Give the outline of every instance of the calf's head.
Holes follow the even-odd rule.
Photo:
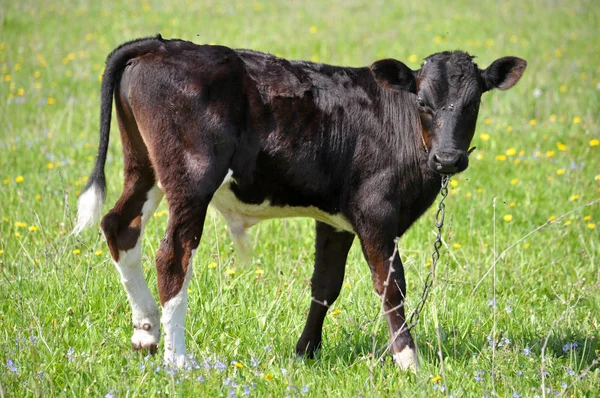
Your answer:
[[[468,150],[475,131],[477,117],[482,94],[494,88],[506,90],[512,87],[519,81],[527,65],[525,60],[515,57],[504,57],[495,61],[486,69],[479,69],[469,54],[459,51],[438,53],[427,57],[419,70],[413,71],[401,62],[393,59],[386,59],[375,62],[370,68],[377,82],[387,89],[407,91],[414,94],[414,100],[419,114],[424,145],[428,151],[428,164],[431,169],[442,174],[450,174],[460,172],[468,167]]]

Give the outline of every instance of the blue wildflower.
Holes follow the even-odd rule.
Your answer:
[[[201,376],[200,376],[195,380],[199,382],[203,382],[206,380]]]
[[[116,397],[114,393],[109,391],[105,396],[105,398],[114,398]]]
[[[570,368],[567,370],[567,374],[570,376],[574,376],[575,374],[574,370]]]
[[[11,372],[16,373],[18,372],[18,368],[11,359],[7,359],[7,366]]]
[[[531,349],[529,347],[525,347],[523,351],[523,354],[527,356],[529,356],[531,353]]]
[[[520,398],[521,396],[521,394],[517,392],[514,392],[513,394],[513,398]]]
[[[255,367],[259,365],[261,363],[255,358],[251,358],[250,362],[250,366]]]
[[[561,381],[561,387],[564,389],[568,388],[567,387],[567,383],[563,381],[562,383]]]
[[[251,390],[250,386],[244,386],[242,394],[242,396],[245,396],[250,394]]]
[[[304,385],[302,389],[303,393],[308,393],[309,391],[309,387],[308,385]]]

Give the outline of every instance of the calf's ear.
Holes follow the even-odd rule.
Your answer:
[[[370,68],[371,72],[378,83],[382,86],[389,89],[407,91],[414,93],[416,93],[416,81],[414,72],[403,63],[394,59],[383,59],[373,63]]]
[[[516,57],[508,56],[495,60],[487,69],[479,70],[484,84],[484,91],[488,91],[494,88],[505,90],[509,89],[517,83],[525,71],[527,64],[526,60]]]

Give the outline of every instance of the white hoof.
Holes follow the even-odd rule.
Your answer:
[[[165,366],[169,367],[184,368],[186,360],[185,352],[183,353],[175,352],[172,350],[165,348],[164,360]]]
[[[416,374],[418,367],[418,360],[417,356],[416,351],[407,346],[400,352],[393,354],[393,357],[396,364],[401,370],[409,370]]]
[[[153,327],[150,322],[145,322],[140,325],[140,327],[134,326],[134,331],[133,335],[131,339],[132,347],[137,350],[148,349],[152,354],[156,353],[157,348],[160,340],[160,327],[157,322]]]

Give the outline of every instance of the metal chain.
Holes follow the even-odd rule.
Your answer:
[[[436,220],[435,224],[437,231],[437,235],[433,245],[434,249],[431,256],[431,266],[430,271],[425,280],[423,293],[419,302],[411,315],[407,324],[410,331],[418,322],[420,314],[431,290],[435,276],[436,265],[440,257],[440,253],[439,251],[442,245],[442,237],[441,232],[444,224],[445,212],[445,206],[444,202],[448,194],[448,185],[450,177],[449,175],[442,175],[441,186],[440,190],[441,198],[436,215]]]

